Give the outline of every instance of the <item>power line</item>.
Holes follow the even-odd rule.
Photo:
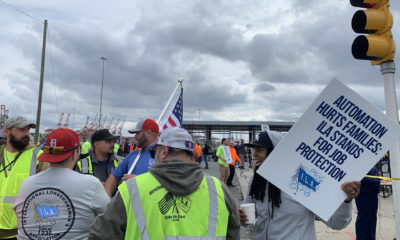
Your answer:
[[[39,20],[38,18],[34,17],[23,11],[14,7],[13,6],[8,4],[2,0],[0,0],[0,2],[4,4],[6,6],[20,13],[33,19],[43,24],[44,24],[44,21]]]
[[[50,38],[50,33],[49,33],[50,31],[47,32],[48,37],[49,51],[50,55],[50,59],[52,71],[54,87],[56,103],[57,115],[59,114],[58,103],[57,93],[56,88],[56,79],[55,74],[53,61],[52,50]]]
[[[6,6],[20,13],[33,19],[43,24],[44,22],[37,18],[32,16],[25,12],[15,7],[12,7],[14,6],[8,4],[2,0],[0,0],[0,2],[4,4]]]
[[[50,34],[48,30],[47,33],[49,48],[50,60],[52,73],[54,88],[56,104],[57,115],[59,114],[59,110],[57,93],[56,86],[56,80],[54,68],[52,49],[50,41]],[[44,24],[44,21],[41,20],[35,17],[34,17],[27,13],[7,3],[2,0],[0,0],[1,3],[6,6],[34,20],[41,23],[42,24]]]

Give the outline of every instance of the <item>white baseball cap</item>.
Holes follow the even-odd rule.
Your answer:
[[[31,128],[36,128],[36,127],[35,123],[29,121],[25,118],[21,116],[16,117],[10,118],[5,121],[4,127],[5,129],[9,129],[13,127],[20,128],[24,128],[28,126]]]
[[[158,145],[160,145],[191,151],[193,151],[194,143],[191,136],[189,134],[185,129],[177,127],[169,127],[162,132],[157,142]]]

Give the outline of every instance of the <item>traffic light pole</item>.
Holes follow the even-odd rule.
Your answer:
[[[386,114],[387,116],[397,123],[399,123],[399,118],[397,101],[395,83],[395,79],[394,75],[395,71],[395,62],[385,62],[380,65],[381,67],[381,71],[383,76]],[[400,192],[400,183],[397,181],[393,181],[392,185],[394,206],[395,219],[396,239],[400,239],[400,212],[399,214],[400,206],[399,196]],[[390,159],[391,175],[395,177],[400,177],[400,143],[398,140],[395,145],[390,149]]]

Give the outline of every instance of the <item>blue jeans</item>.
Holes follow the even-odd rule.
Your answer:
[[[210,155],[203,155],[203,159],[205,163],[205,168],[208,168],[208,156]]]
[[[378,199],[378,193],[370,192],[364,191],[366,192],[361,192],[355,200],[356,205],[358,212],[355,225],[356,231],[356,240],[376,240],[376,225],[377,221]]]

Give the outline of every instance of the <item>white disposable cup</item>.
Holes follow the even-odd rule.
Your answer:
[[[254,224],[255,222],[255,204],[253,203],[245,203],[240,205],[240,209],[243,209],[246,215],[247,215],[248,221],[247,220],[246,224]]]

